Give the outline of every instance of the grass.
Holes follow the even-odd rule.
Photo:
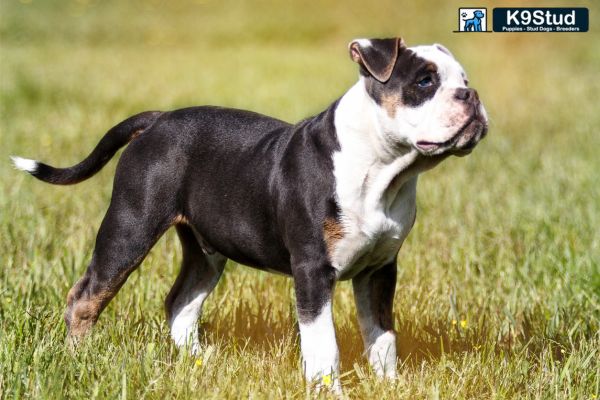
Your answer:
[[[41,159],[58,165],[71,165],[84,157],[108,128],[137,111],[201,104],[218,104],[255,110],[291,121],[315,114],[344,92],[356,80],[356,69],[347,56],[345,45],[351,38],[402,34],[409,44],[443,42],[462,61],[491,114],[490,136],[469,157],[449,160],[420,178],[417,223],[401,251],[394,315],[398,333],[400,376],[395,383],[379,382],[370,372],[363,356],[349,282],[338,284],[334,311],[341,354],[345,394],[351,398],[597,399],[600,391],[600,178],[600,116],[598,112],[600,37],[595,27],[600,15],[596,6],[590,9],[590,34],[453,34],[458,3],[409,2],[313,2],[303,3],[211,1],[0,1],[0,398],[307,398],[301,374],[291,280],[231,264],[206,306],[202,321],[206,350],[201,359],[191,358],[171,345],[161,303],[175,278],[181,256],[174,232],[167,233],[103,314],[93,335],[74,352],[66,344],[62,314],[68,289],[84,271],[91,254],[95,233],[108,205],[115,161],[92,179],[74,187],[50,187],[10,168],[9,153]]]

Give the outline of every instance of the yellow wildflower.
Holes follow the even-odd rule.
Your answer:
[[[460,323],[461,328],[465,329],[467,326],[467,320],[465,319],[463,320],[461,320]]]
[[[322,376],[322,381],[323,385],[330,386],[332,383],[332,378],[331,374],[327,374]]]
[[[201,367],[203,363],[203,359],[201,358],[197,358],[195,362],[195,364],[197,367]]]

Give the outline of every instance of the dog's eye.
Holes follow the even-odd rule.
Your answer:
[[[433,80],[431,76],[428,76],[423,78],[417,82],[417,86],[422,87],[420,88],[425,88],[430,86],[433,85]]]

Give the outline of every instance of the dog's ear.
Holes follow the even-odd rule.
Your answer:
[[[394,66],[399,54],[406,46],[401,38],[389,38],[387,39],[356,39],[349,44],[350,57],[362,67],[367,72],[380,82],[384,83],[389,80]]]

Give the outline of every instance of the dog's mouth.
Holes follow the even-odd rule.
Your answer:
[[[487,134],[488,127],[487,120],[478,112],[477,107],[469,119],[464,123],[454,136],[447,140],[442,142],[418,141],[415,146],[420,153],[424,155],[438,155],[447,152],[459,156],[463,156],[469,154],[481,139]]]

